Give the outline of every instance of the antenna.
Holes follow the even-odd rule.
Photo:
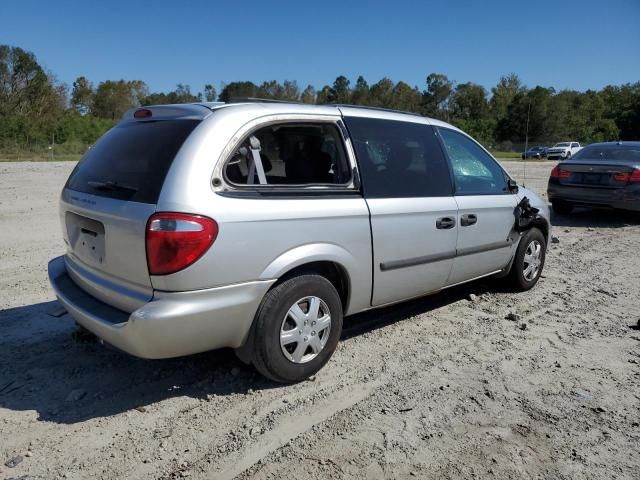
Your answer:
[[[528,147],[528,134],[530,117],[531,105],[531,99],[529,99],[526,127],[525,144],[525,149],[523,167],[523,187],[526,187],[526,166]]]

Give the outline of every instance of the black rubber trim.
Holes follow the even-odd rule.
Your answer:
[[[447,260],[459,257],[467,256],[473,254],[486,252],[509,247],[513,245],[512,241],[507,240],[477,247],[469,248],[438,254],[429,255],[401,260],[390,261],[381,263],[380,268],[381,271],[388,271]]]
[[[78,308],[110,324],[118,324],[128,322],[130,314],[124,312],[104,303],[85,292],[76,285],[67,273],[63,273],[53,280],[55,286],[63,300]]]
[[[513,242],[509,240],[497,242],[476,247],[474,247],[457,250],[457,256],[459,257],[464,256],[491,251],[512,246]]]
[[[380,264],[380,271],[386,271],[410,267],[440,261],[452,259],[456,257],[456,251],[446,252],[446,253],[423,256],[400,260],[385,262]]]
[[[220,196],[232,198],[261,199],[259,198],[293,199],[298,199],[308,197],[339,198],[350,197],[362,197],[362,193],[355,189],[349,188],[339,190],[335,189],[293,189],[286,189],[234,190],[230,190],[215,192]]]

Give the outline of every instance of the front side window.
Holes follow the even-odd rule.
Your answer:
[[[365,196],[370,198],[437,197],[452,195],[452,188],[447,164],[433,129],[430,125],[401,121],[355,117],[346,117],[345,122],[349,130],[357,157]]]
[[[225,166],[225,176],[228,181],[237,185],[299,186],[314,185],[347,185],[351,179],[351,173],[340,133],[335,125],[327,123],[319,124],[285,123],[260,128],[249,135],[240,145]],[[264,174],[264,178],[260,179],[260,173],[254,161],[258,158]],[[258,157],[255,155],[257,138],[259,144]]]
[[[439,128],[440,135],[451,164],[454,176],[456,195],[466,195],[501,194],[508,192],[506,174],[493,158],[489,155],[475,142],[459,132],[445,128]]]

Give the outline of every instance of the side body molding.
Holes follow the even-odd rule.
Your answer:
[[[345,315],[354,313],[369,308],[371,291],[371,262],[364,263],[356,258],[346,249],[335,244],[327,243],[312,243],[293,248],[284,252],[272,261],[260,275],[259,280],[266,280],[279,278],[294,268],[310,263],[323,261],[332,262],[342,268],[346,274],[349,293]]]

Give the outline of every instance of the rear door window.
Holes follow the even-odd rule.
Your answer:
[[[452,187],[448,167],[434,130],[430,125],[409,122],[355,117],[345,117],[345,122],[349,130],[357,157],[365,196],[372,198],[435,197],[452,196]]]
[[[159,120],[155,121],[126,122],[118,125],[105,134],[87,152],[75,168],[65,186],[72,190],[106,197],[151,204],[157,203],[164,180],[176,154],[186,139],[201,120]]]

